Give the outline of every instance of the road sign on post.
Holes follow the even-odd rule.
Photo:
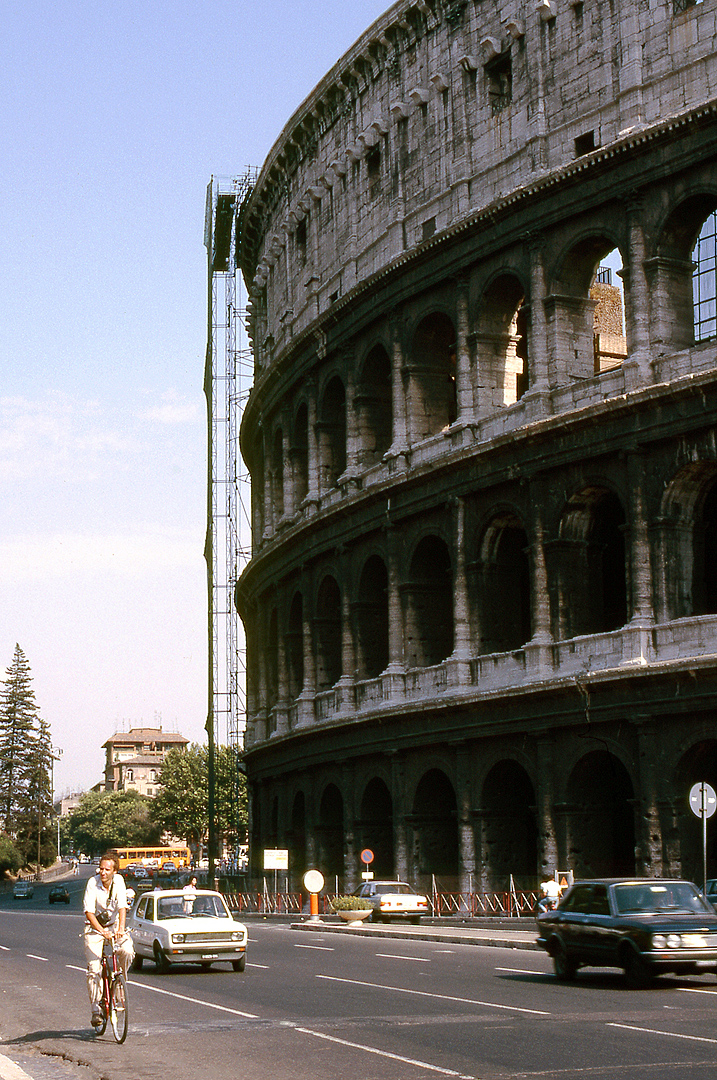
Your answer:
[[[360,858],[365,865],[365,869],[362,873],[362,880],[371,880],[373,877],[373,873],[368,869],[370,864],[374,859],[374,852],[370,849],[366,848],[362,850]]]
[[[705,782],[700,782],[693,785],[690,791],[689,798],[690,807],[695,816],[702,819],[703,849],[703,890],[706,894],[707,870],[707,819],[713,815],[717,809],[717,795],[711,785]]]

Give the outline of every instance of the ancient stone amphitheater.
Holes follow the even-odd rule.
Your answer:
[[[392,6],[338,62],[286,123],[240,213],[239,256],[247,286],[256,376],[242,424],[242,451],[252,475],[253,554],[236,590],[248,644],[247,766],[252,796],[252,847],[259,872],[261,848],[289,848],[293,882],[311,865],[348,890],[361,876],[360,850],[373,849],[375,874],[461,891],[531,885],[551,871],[702,875],[701,824],[689,811],[688,792],[697,780],[717,784],[717,325],[715,307],[715,208],[717,204],[717,0],[496,0],[418,0]],[[710,843],[710,865],[717,877],[717,845]]]

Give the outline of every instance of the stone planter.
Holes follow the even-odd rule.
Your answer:
[[[372,909],[347,910],[341,909],[337,913],[342,919],[350,925],[358,925],[372,915]]]

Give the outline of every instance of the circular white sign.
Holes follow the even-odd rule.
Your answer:
[[[709,818],[717,811],[717,795],[711,785],[704,783],[696,783],[690,790],[689,798],[690,808],[695,815],[700,818],[704,817]]]
[[[314,894],[318,893],[324,888],[324,878],[320,871],[316,870],[309,870],[304,874],[303,881],[305,887],[308,892]]]

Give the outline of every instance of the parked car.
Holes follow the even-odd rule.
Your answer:
[[[599,879],[576,882],[566,893],[555,910],[538,915],[539,944],[551,956],[557,979],[572,980],[582,966],[618,967],[624,970],[628,986],[638,989],[649,985],[653,977],[668,972],[679,974],[717,972],[717,914],[693,883],[681,880],[653,879]]]
[[[65,885],[57,884],[50,888],[48,895],[49,904],[60,902],[68,904],[70,903],[70,895],[69,891]]]
[[[177,867],[174,861],[164,861],[161,866],[161,874],[173,874],[177,873]]]
[[[711,904],[711,905],[717,909],[717,879],[710,879],[706,881],[705,895],[707,899]]]
[[[391,918],[402,918],[417,924],[421,916],[428,913],[428,898],[424,895],[416,893],[408,884],[398,881],[373,880],[364,883],[355,890],[354,895],[366,899],[373,908],[372,921],[389,922]]]
[[[234,920],[221,893],[198,889],[193,897],[185,895],[181,889],[171,890],[155,890],[141,896],[128,916],[127,923],[135,948],[134,970],[141,970],[145,959],[153,959],[158,971],[165,972],[174,964],[197,963],[207,970],[214,962],[230,962],[235,971],[244,971],[246,962],[247,929],[243,924]]]
[[[16,882],[13,887],[13,897],[17,899],[26,898],[32,898],[34,894],[34,887],[32,882],[24,880]]]

